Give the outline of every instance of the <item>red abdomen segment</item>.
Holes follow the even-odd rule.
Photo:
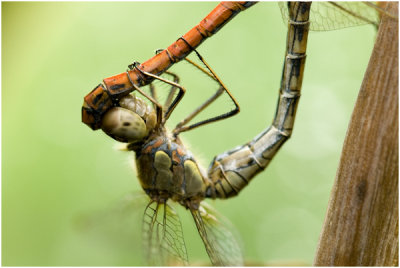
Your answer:
[[[206,39],[218,31],[237,14],[241,11],[255,4],[256,2],[243,1],[241,2],[222,2],[205,18],[197,25],[184,35],[183,37],[189,44],[180,38],[167,48],[147,61],[141,64],[137,67],[147,72],[160,75],[175,63],[186,57],[193,49],[197,47]],[[99,85],[84,98],[84,103],[82,109],[82,121],[94,130],[100,128],[101,117],[107,110],[113,106],[113,102],[128,94],[134,90],[132,83],[140,87],[148,84],[153,80],[145,77],[136,68],[126,72],[107,78],[103,80],[105,86]]]

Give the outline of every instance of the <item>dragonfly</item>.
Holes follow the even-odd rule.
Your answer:
[[[272,125],[259,134],[250,142],[216,156],[212,161],[208,170],[203,169],[178,136],[183,132],[231,117],[240,112],[239,104],[214,71],[196,49],[204,41],[218,31],[240,12],[254,6],[255,2],[222,2],[196,26],[166,49],[158,51],[155,56],[143,63],[134,62],[126,72],[105,79],[86,96],[82,108],[82,121],[94,130],[101,129],[110,137],[120,142],[126,143],[126,150],[135,152],[138,180],[150,200],[144,211],[142,229],[144,246],[147,260],[153,265],[174,264],[188,264],[188,257],[179,217],[171,205],[171,201],[178,203],[190,211],[212,264],[219,266],[226,265],[231,266],[243,264],[240,247],[231,231],[221,222],[220,217],[204,200],[208,199],[225,199],[236,196],[256,175],[264,170],[281,147],[291,137],[301,90],[305,63],[308,34],[310,28],[316,30],[328,30],[368,23],[377,25],[379,20],[369,13],[360,13],[361,7],[359,2],[349,6],[354,9],[333,3],[343,18],[352,17],[351,21],[345,21],[338,27],[322,21],[310,24],[311,2],[289,2],[285,8],[281,5],[283,18],[288,24],[287,45],[278,103]],[[181,60],[185,60],[204,73],[218,85],[218,90],[205,102],[201,104],[189,114],[170,132],[166,129],[165,124],[187,91],[179,82],[179,77],[167,69]],[[214,117],[191,123],[196,116],[204,110],[222,94],[227,94],[234,105],[233,109]],[[169,86],[168,97],[164,103],[159,102],[154,81],[158,81]],[[198,65],[187,57],[193,51],[203,65]],[[146,93],[141,87],[150,86],[150,93]],[[163,73],[170,76],[172,80],[161,77]],[[133,96],[132,92],[138,93],[141,97]]]

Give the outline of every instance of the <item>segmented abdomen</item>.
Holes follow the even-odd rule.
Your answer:
[[[305,62],[307,41],[309,24],[309,11],[311,2],[289,2],[288,4],[290,21],[289,21],[286,53],[277,109],[272,126],[268,128],[256,137],[249,143],[217,156],[212,163],[209,170],[209,176],[215,187],[215,194],[206,197],[217,198],[226,198],[237,195],[241,189],[243,189],[256,174],[264,169],[278,150],[290,136],[293,129],[297,106],[299,101]]]
[[[208,175],[214,185],[215,189],[216,198],[226,198],[234,196],[249,183],[252,178],[265,169],[265,168],[284,142],[288,139],[288,136],[284,133],[273,127],[270,127],[263,132],[250,142],[246,144],[224,153],[216,157],[211,164]]]

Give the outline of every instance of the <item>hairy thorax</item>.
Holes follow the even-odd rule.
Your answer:
[[[148,138],[143,145],[135,149],[136,153],[136,163],[139,181],[147,194],[154,200],[161,202],[165,201],[170,198],[180,203],[186,207],[194,208],[198,207],[200,201],[204,199],[210,184],[208,180],[199,167],[196,161],[188,150],[183,146],[179,139],[175,140],[167,136],[166,130],[162,128]]]

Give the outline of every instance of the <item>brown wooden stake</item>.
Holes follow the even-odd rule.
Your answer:
[[[398,266],[398,154],[398,24],[398,20],[383,15],[376,42],[352,116],[346,137],[323,228],[321,234],[314,262],[315,266]],[[398,2],[390,2],[387,11],[392,14],[398,14]]]

